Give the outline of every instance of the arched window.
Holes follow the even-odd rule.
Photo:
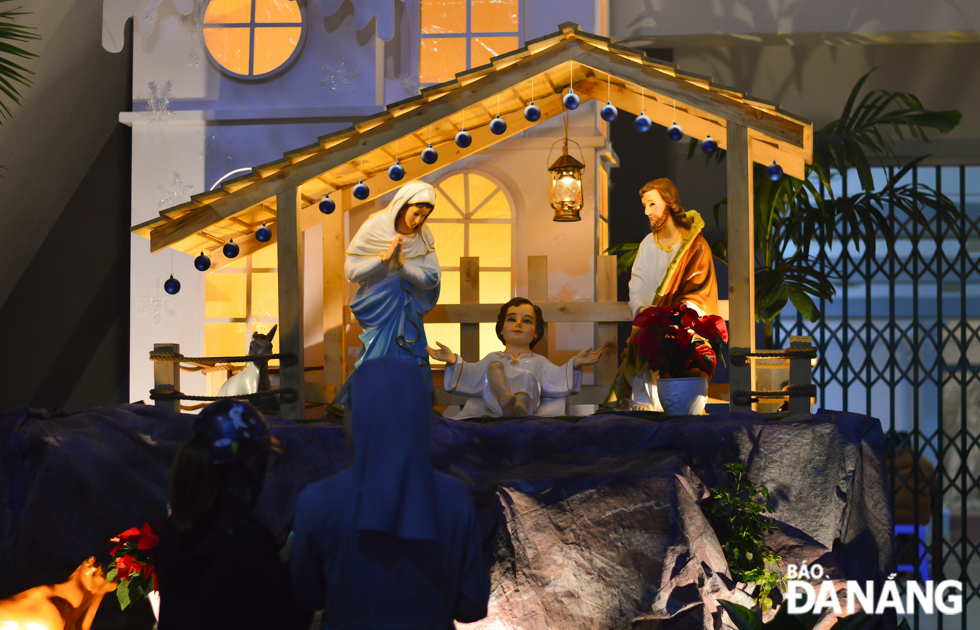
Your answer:
[[[521,0],[421,0],[420,71],[420,83],[425,84],[437,83],[449,80],[458,72],[488,63],[491,58],[520,47]]]
[[[203,29],[206,50],[213,62],[228,74],[241,78],[256,79],[268,76],[287,65],[293,60],[300,50],[305,32],[303,10],[297,0],[210,0],[205,11]]]
[[[513,203],[508,191],[486,174],[469,171],[457,171],[446,176],[435,184],[437,199],[434,210],[426,222],[435,239],[435,246],[443,273],[439,304],[458,304],[460,300],[460,257],[479,257],[479,302],[484,303],[503,303],[513,297],[515,279],[514,266],[515,215]],[[458,324],[426,324],[426,338],[434,348],[434,341],[440,341],[458,353],[460,348],[460,329]],[[480,323],[480,356],[501,348],[493,323]]]

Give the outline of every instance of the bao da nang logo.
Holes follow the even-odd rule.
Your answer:
[[[899,616],[917,610],[925,614],[932,614],[935,610],[948,615],[961,613],[963,587],[961,581],[947,580],[936,583],[930,580],[923,583],[908,580],[904,600],[894,579],[896,574],[891,574],[880,589],[876,589],[873,581],[862,582],[850,580],[846,582],[846,601],[842,607],[834,581],[827,579],[820,582],[819,588],[814,588],[810,580],[821,580],[824,576],[824,568],[820,564],[787,565],[787,590],[786,595],[789,614],[811,613],[818,615],[828,609],[835,613],[850,615],[860,612],[877,615],[893,609]]]

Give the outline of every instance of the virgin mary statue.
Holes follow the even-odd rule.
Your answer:
[[[433,235],[423,223],[434,208],[436,193],[432,186],[423,182],[413,182],[401,187],[387,208],[370,216],[354,236],[346,252],[344,273],[349,281],[360,285],[350,304],[351,311],[364,331],[360,335],[362,348],[354,367],[355,372],[364,360],[387,356],[409,360],[418,365],[428,390],[432,391],[433,385],[422,318],[436,304],[440,290],[441,271],[435,250]],[[333,403],[344,406],[348,399],[352,372]]]

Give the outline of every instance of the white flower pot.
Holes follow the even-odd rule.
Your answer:
[[[158,622],[159,620],[160,596],[158,591],[154,590],[149,592],[146,596],[150,603],[154,617]]]
[[[674,416],[701,415],[707,402],[708,381],[707,377],[685,377],[683,378],[662,378],[657,380],[657,391],[661,405],[667,415]]]

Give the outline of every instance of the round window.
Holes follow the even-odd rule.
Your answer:
[[[268,76],[285,67],[295,58],[302,46],[305,30],[303,9],[297,0],[210,0],[205,11],[203,29],[205,46],[212,61],[225,73],[241,78],[256,79]]]

